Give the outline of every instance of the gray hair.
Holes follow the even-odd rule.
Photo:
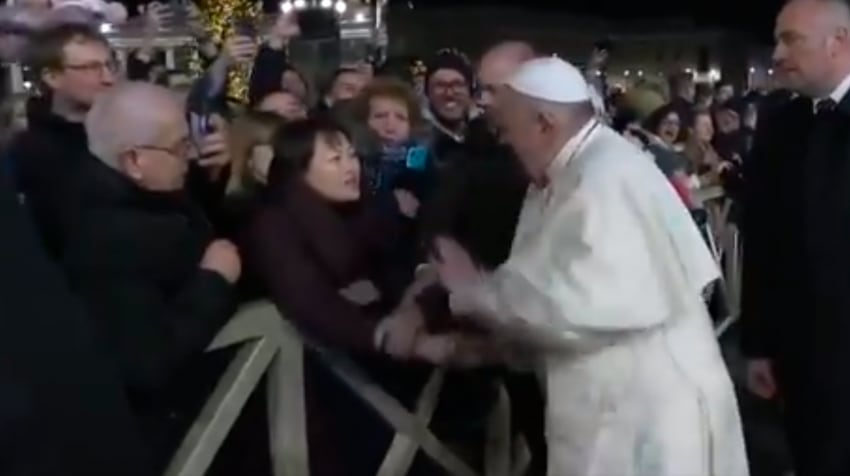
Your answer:
[[[94,102],[85,119],[85,126],[90,152],[106,164],[114,168],[118,168],[118,160],[121,154],[135,147],[154,144],[162,133],[163,113],[172,108],[179,110],[180,104],[174,94],[166,88],[143,82],[124,82],[99,95]]]

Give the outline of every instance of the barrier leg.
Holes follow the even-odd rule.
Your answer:
[[[419,447],[416,441],[406,434],[397,432],[376,476],[404,476],[409,472]],[[415,418],[422,424],[428,426],[439,401],[439,395],[444,379],[445,372],[441,369],[436,369],[431,375],[417,402]]]
[[[511,466],[511,421],[510,398],[504,385],[499,385],[497,403],[488,419],[487,430],[487,439],[485,449],[485,476],[510,476]]]
[[[227,434],[232,427],[245,404],[267,368],[275,353],[277,347],[267,339],[261,338],[244,345],[230,364],[181,445],[164,476],[202,476],[207,471]]]
[[[309,457],[307,439],[306,407],[304,398],[304,381],[303,366],[304,352],[300,340],[291,332],[284,332],[276,355],[269,370],[267,393],[268,399],[269,437],[273,476],[309,476]]]

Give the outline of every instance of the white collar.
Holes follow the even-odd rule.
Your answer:
[[[830,94],[829,94],[828,98],[835,102],[838,105],[850,90],[850,73],[844,77],[844,78]],[[813,101],[816,109],[818,103],[826,99],[827,98],[820,98]]]
[[[590,119],[575,135],[568,140],[559,152],[548,166],[545,174],[548,180],[552,179],[558,171],[567,165],[586,143],[590,136],[594,131],[599,123],[596,119]]]
[[[844,78],[829,96],[831,99],[837,103],[840,103],[841,101],[850,89],[850,73],[844,77]]]

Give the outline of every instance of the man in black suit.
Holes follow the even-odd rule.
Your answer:
[[[799,94],[762,111],[751,159],[747,160],[744,230],[746,244],[743,298],[743,347],[749,359],[748,386],[764,399],[776,396],[782,400],[797,476],[834,476],[850,474],[850,93],[850,8],[844,0],[790,0],[777,17],[775,59],[777,72],[788,87]]]

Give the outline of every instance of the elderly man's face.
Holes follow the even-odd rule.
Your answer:
[[[91,106],[98,94],[114,84],[118,68],[107,45],[92,41],[72,41],[64,47],[63,61],[61,66],[55,70],[45,72],[43,78],[55,94],[67,100],[85,107]]]
[[[478,104],[486,111],[495,106],[497,97],[496,91],[505,84],[512,74],[513,75],[522,63],[512,58],[500,57],[484,57],[478,69],[478,80],[480,89],[480,93],[478,99]]]
[[[149,191],[162,192],[178,191],[183,188],[188,167],[189,158],[193,145],[190,136],[189,129],[179,104],[176,100],[172,106],[159,108],[157,124],[144,124],[139,127],[151,127],[158,131],[157,140],[150,144],[142,144],[135,149],[135,159],[132,165],[134,169],[132,174],[139,186]]]
[[[531,103],[509,88],[501,88],[497,94],[499,107],[496,111],[497,123],[503,141],[512,147],[516,155],[529,175],[533,179],[541,179],[544,173],[551,141],[552,133],[550,126],[544,123],[539,113],[534,108]]]
[[[773,56],[779,78],[788,88],[812,97],[821,97],[830,93],[835,86],[830,80],[834,72],[833,59],[842,48],[847,48],[847,29],[842,29],[834,17],[838,7],[827,2],[820,2],[812,0],[794,0],[785,5],[777,18],[775,30],[776,45]]]

